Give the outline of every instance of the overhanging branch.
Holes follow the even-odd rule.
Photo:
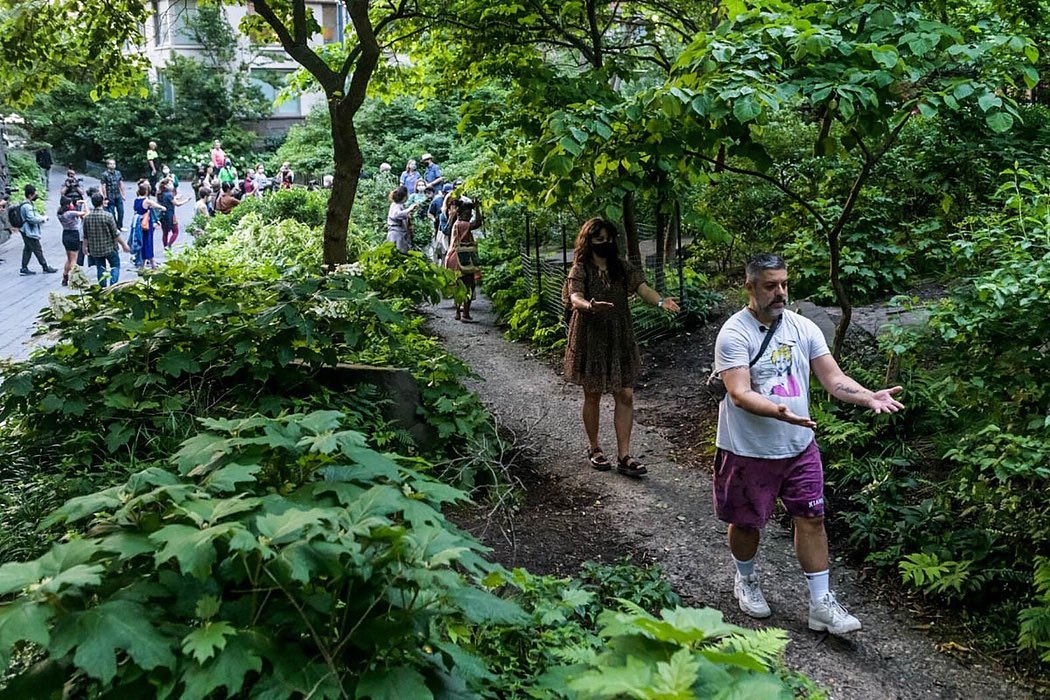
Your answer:
[[[721,166],[727,171],[760,179],[772,185],[790,199],[808,211],[826,232],[829,229],[826,221],[816,208],[782,182],[771,176],[756,170],[738,167],[722,163],[704,154],[693,151],[687,151],[688,154],[710,163]]]

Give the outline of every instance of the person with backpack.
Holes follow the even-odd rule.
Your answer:
[[[36,187],[31,184],[26,184],[24,190],[25,200],[19,204],[16,208],[9,211],[9,219],[12,225],[20,229],[23,242],[22,262],[20,274],[24,276],[37,274],[28,268],[29,260],[35,256],[40,264],[44,273],[50,274],[59,272],[47,264],[41,245],[41,225],[48,221],[48,217],[37,213],[33,203],[38,197]]]
[[[71,168],[67,172],[67,176],[60,191],[60,196],[68,198],[75,201],[80,200],[84,200],[86,196],[82,183],[82,178],[77,177],[76,171]]]
[[[600,400],[603,394],[612,393],[614,398],[614,426],[617,444],[616,472],[627,476],[640,477],[647,473],[647,468],[631,455],[630,444],[633,421],[633,387],[639,376],[640,358],[628,301],[631,295],[636,295],[647,303],[672,313],[680,311],[675,299],[662,296],[647,285],[642,271],[620,258],[617,242],[619,234],[612,222],[593,217],[584,223],[575,241],[572,267],[563,290],[563,299],[569,314],[566,349],[564,359],[564,376],[567,381],[581,386],[584,392],[582,419],[589,444],[588,461],[597,471],[609,471],[613,466],[599,445]]]

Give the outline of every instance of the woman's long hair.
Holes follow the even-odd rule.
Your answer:
[[[586,221],[582,226],[574,244],[574,263],[590,263],[593,250],[591,238],[603,229],[607,232],[609,241],[613,244],[614,254],[608,258],[608,268],[610,279],[618,280],[626,276],[624,265],[620,257],[617,242],[619,232],[615,225],[608,221],[598,217],[594,217]]]

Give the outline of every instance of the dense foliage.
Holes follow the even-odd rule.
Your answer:
[[[965,275],[948,297],[933,305],[927,327],[890,334],[883,343],[910,395],[907,413],[865,428],[850,419],[853,409],[826,406],[818,419],[831,452],[828,475],[837,503],[844,511],[850,539],[874,564],[898,570],[907,584],[931,597],[962,603],[968,616],[973,616],[989,644],[997,648],[1021,647],[1044,654],[1050,639],[1050,608],[1046,606],[1044,564],[1032,556],[1050,548],[1050,511],[1045,496],[1050,481],[1050,391],[1043,368],[1050,318],[1040,311],[1050,300],[1050,180],[1046,171],[1008,170],[1000,194],[1002,209],[969,220],[951,241],[951,254]],[[856,358],[851,372],[876,385],[884,361],[877,357]]]

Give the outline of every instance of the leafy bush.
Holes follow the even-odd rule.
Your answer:
[[[125,484],[67,502],[51,520],[71,524],[88,521],[93,534],[57,545],[39,560],[0,567],[0,595],[20,594],[0,608],[5,632],[0,647],[5,666],[18,642],[33,642],[46,651],[46,660],[12,682],[33,697],[61,696],[66,681],[86,692],[110,689],[142,694],[161,688],[182,698],[204,698],[221,688],[229,695],[343,697],[348,693],[421,697],[449,683],[461,685],[476,675],[477,662],[442,638],[441,627],[456,621],[509,624],[525,617],[519,609],[469,582],[488,568],[477,555],[482,547],[447,524],[439,508],[466,496],[367,448],[363,434],[343,429],[344,417],[334,412],[318,412],[275,419],[208,420],[208,431],[188,440],[172,461],[178,472],[156,467],[134,475]]]
[[[109,692],[204,698],[215,692],[256,697],[429,697],[453,691],[487,697],[527,696],[602,697],[610,692],[609,678],[620,678],[620,692],[651,693],[668,683],[681,692],[758,691],[791,697],[780,657],[787,638],[781,630],[750,632],[724,624],[717,611],[680,608],[662,611],[660,622],[629,600],[619,600],[628,612],[615,613],[596,602],[618,593],[656,604],[672,598],[666,588],[649,584],[652,594],[630,584],[641,577],[622,564],[616,568],[626,584],[604,584],[601,574],[593,592],[571,581],[505,571],[483,561],[481,545],[446,522],[440,508],[466,495],[408,467],[402,459],[373,451],[339,412],[325,411],[281,417],[202,421],[206,431],[186,441],[167,467],[152,467],[109,489],[71,500],[53,514],[51,522],[91,527],[86,535],[58,544],[37,560],[0,566],[0,661],[6,669],[17,658],[7,693],[42,698]],[[605,627],[596,635],[593,619]]]
[[[608,640],[602,653],[587,650],[576,653],[579,663],[559,673],[569,688],[588,698],[617,698],[625,696],[655,700],[670,697],[753,697],[791,699],[795,695],[785,680],[772,672],[782,666],[782,655],[788,641],[784,630],[749,630],[724,623],[721,612],[709,609],[676,608],[662,610],[658,618],[632,604],[625,604],[623,612],[607,611],[599,615],[600,635]]]
[[[50,93],[39,96],[25,114],[28,128],[35,139],[52,144],[60,159],[79,164],[86,160],[100,162],[109,157],[114,157],[128,182],[146,174],[145,150],[150,139],[157,142],[161,162],[186,166],[187,148],[199,154],[204,143],[206,153],[215,138],[222,139],[234,155],[245,156],[257,137],[240,124],[246,120],[265,118],[271,109],[261,92],[236,71],[218,70],[194,59],[173,56],[164,69],[165,78],[171,82],[176,96],[174,103],[167,101],[159,84],[142,84],[143,94],[117,98],[103,96],[96,101],[92,97],[93,83],[63,81]]]
[[[927,328],[891,332],[883,341],[883,349],[894,357],[908,395],[906,414],[851,426],[847,420],[857,409],[825,405],[818,416],[829,451],[829,488],[849,494],[845,517],[852,542],[862,548],[871,562],[897,570],[906,584],[932,597],[963,602],[994,648],[1013,647],[1022,622],[1024,646],[1037,651],[1049,638],[1037,612],[1020,613],[1023,608],[1040,611],[1038,579],[1033,583],[1032,554],[1050,548],[1050,508],[1044,496],[1050,484],[1050,393],[1041,361],[1050,331],[1050,317],[1040,312],[1050,295],[1050,180],[1044,172],[1009,169],[1001,196],[1004,207],[979,229],[955,236],[951,250],[961,268],[982,269],[956,287],[948,297],[933,306]],[[870,363],[849,370],[870,385],[883,382]]]
[[[10,180],[8,185],[17,191],[11,195],[11,202],[21,201],[26,184],[32,184],[41,190],[41,170],[37,164],[34,155],[18,151],[7,151],[7,162]]]
[[[456,298],[459,302],[466,298],[466,291],[457,273],[435,265],[421,253],[414,251],[404,254],[397,250],[394,244],[389,242],[362,253],[358,261],[363,275],[369,280],[370,286],[384,298],[403,298],[415,305],[439,303],[443,297]]]

